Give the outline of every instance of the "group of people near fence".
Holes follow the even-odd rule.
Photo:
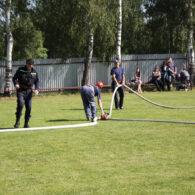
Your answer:
[[[175,81],[177,73],[177,68],[174,62],[171,57],[166,61],[164,61],[162,66],[161,67],[157,66],[155,66],[155,68],[152,74],[152,78],[151,82],[155,84],[157,88],[158,91],[163,91],[165,90],[165,86],[167,86],[167,90],[170,91],[173,86],[173,82]]]
[[[14,127],[18,128],[20,124],[20,120],[24,104],[26,108],[24,128],[29,128],[29,121],[31,116],[32,98],[33,91],[37,96],[40,89],[39,81],[39,77],[37,72],[34,68],[34,59],[27,59],[25,66],[18,68],[13,78],[13,83],[16,88],[17,96],[16,121]],[[97,113],[95,101],[95,97],[97,96],[98,104],[101,111],[101,115],[103,116],[105,115],[101,99],[101,92],[100,92],[103,87],[103,82],[100,81],[95,84],[88,83],[81,88],[81,96],[85,113],[87,120],[93,122],[97,121]],[[165,91],[165,85],[167,85],[167,90],[170,91],[172,87],[174,81],[176,77],[181,77],[185,76],[189,77],[189,73],[184,69],[178,75],[176,66],[171,57],[166,61],[164,61],[161,67],[156,66],[152,74],[152,81],[156,86],[159,91]],[[114,98],[116,111],[123,109],[124,96],[125,74],[125,70],[120,66],[121,62],[117,58],[114,62],[116,66],[111,69],[112,84],[111,82],[112,92],[117,88]],[[141,72],[139,68],[137,68],[134,77],[134,81],[137,85],[137,92],[142,94],[141,84],[142,86],[142,77]],[[35,90],[32,89],[35,84]]]
[[[156,65],[152,73],[152,79],[148,82],[146,83],[153,83],[156,87],[158,91],[165,91],[166,88],[169,91],[171,91],[172,86],[173,88],[173,83],[176,81],[180,81],[181,83],[188,82],[190,81],[190,77],[189,73],[186,69],[186,65],[184,64],[183,63],[183,68],[180,73],[177,72],[177,68],[175,63],[171,57],[169,57],[167,61],[163,61],[163,64],[160,66]],[[137,89],[138,93],[142,93],[142,91],[141,87],[142,83],[140,70],[141,69],[137,68],[133,80],[130,80],[137,84]],[[184,90],[185,88],[185,86],[179,85],[177,88],[178,90],[183,88]]]

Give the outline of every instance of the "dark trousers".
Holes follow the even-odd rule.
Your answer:
[[[152,81],[155,85],[156,86],[158,91],[161,91],[162,89],[162,84],[161,80],[158,80],[158,79],[154,77]]]
[[[21,88],[17,90],[17,105],[16,116],[17,120],[19,120],[22,114],[22,111],[25,104],[26,111],[25,114],[25,121],[28,121],[29,120],[31,116],[30,113],[31,115],[32,99],[32,95],[33,91],[30,89],[25,89]]]
[[[87,118],[90,119],[91,119],[91,114],[92,112],[92,116],[93,118],[96,117],[96,106],[94,96],[94,92],[92,88],[88,86],[87,87],[86,85],[82,87],[81,91],[81,95],[82,99],[85,112]],[[90,105],[91,106],[91,113],[90,111]]]
[[[161,78],[162,84],[162,88],[163,92],[165,89],[165,85],[167,85],[167,88],[169,92],[170,90],[170,83],[168,79],[168,78],[161,77],[163,78]]]
[[[114,99],[115,101],[115,108],[117,109],[118,108],[122,108],[123,107],[124,95],[124,87],[123,86],[119,88],[118,87],[118,91],[117,89]],[[117,87],[116,83],[113,81],[111,85],[112,85],[112,91],[113,93],[116,87]],[[118,102],[118,92],[119,94],[120,99]]]

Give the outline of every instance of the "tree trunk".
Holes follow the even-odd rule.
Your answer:
[[[192,4],[192,0],[188,0],[189,20],[189,28],[188,43],[188,53],[189,65],[189,69],[191,76],[192,83],[195,84],[195,67],[194,56],[193,41],[193,15]]]
[[[118,58],[121,62],[121,46],[122,30],[122,0],[118,0],[118,9],[119,13],[118,18],[119,16],[118,20],[118,24],[117,37],[117,43],[116,54],[117,60]]]
[[[82,82],[82,86],[88,84],[89,82],[89,74],[91,66],[91,64],[93,53],[94,38],[94,34],[92,30],[89,37],[88,48],[88,50],[86,58],[84,64],[84,69]]]
[[[13,38],[10,25],[11,11],[11,0],[7,0],[6,3],[6,26],[7,42],[7,56],[6,67],[5,84],[4,91],[4,95],[9,96],[11,95],[12,77],[12,58],[13,42]]]

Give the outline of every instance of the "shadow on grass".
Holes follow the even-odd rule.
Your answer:
[[[79,110],[83,110],[84,112],[84,109],[81,109],[77,108],[79,109],[76,108],[74,109],[60,109],[63,110],[75,110],[75,111]],[[110,108],[104,108],[104,110],[108,110],[109,112]]]
[[[60,109],[63,110],[76,110],[74,111],[81,110],[85,110],[83,109],[76,108],[74,109]]]
[[[58,119],[54,120],[49,120],[46,122],[59,122],[62,121],[60,122],[67,121],[88,121],[85,119],[70,119],[72,120],[66,119]]]

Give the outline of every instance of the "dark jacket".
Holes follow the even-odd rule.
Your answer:
[[[33,87],[33,85],[35,85],[35,89],[38,90],[40,90],[39,79],[37,71],[33,68],[32,67],[31,71],[27,70],[27,67],[26,66],[22,67],[18,68],[18,69],[15,74],[13,78],[13,81],[14,85],[19,84],[20,86]]]

